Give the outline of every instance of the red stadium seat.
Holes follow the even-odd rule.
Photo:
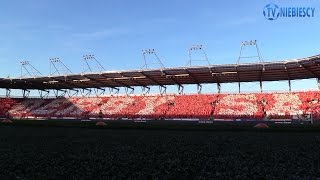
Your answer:
[[[263,120],[264,118],[273,119],[290,119],[294,116],[302,117],[308,114],[313,114],[314,119],[320,119],[320,95],[318,91],[309,91],[307,92],[283,93],[259,93],[237,94],[204,94],[182,95],[124,95],[96,97],[81,97],[48,99],[23,99],[0,98],[0,116],[4,116],[8,111],[10,115],[20,118],[27,117],[70,117],[77,118],[82,117],[93,118],[97,118],[100,111],[102,112],[104,118],[110,118],[114,119],[121,118],[127,118],[131,119],[140,118],[157,119],[161,118],[170,119],[190,118],[201,119],[207,119],[211,118],[218,119],[248,119]]]

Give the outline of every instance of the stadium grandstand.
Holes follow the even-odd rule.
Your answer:
[[[320,119],[320,94],[318,90],[310,90],[295,92],[291,91],[291,80],[315,78],[319,85],[320,69],[320,55],[303,58],[273,62],[266,62],[262,61],[256,41],[246,41],[241,44],[240,55],[237,64],[216,65],[192,66],[192,51],[199,51],[203,53],[205,61],[209,61],[201,45],[192,46],[189,50],[190,60],[186,67],[165,68],[153,48],[143,51],[143,55],[145,63],[142,69],[121,71],[106,71],[93,55],[83,56],[89,71],[74,75],[58,58],[49,59],[52,67],[50,76],[44,76],[32,66],[29,61],[21,61],[21,78],[0,78],[0,88],[6,89],[6,97],[0,98],[0,116],[5,118],[9,117],[15,119],[89,119],[120,120],[186,120],[197,121],[201,120],[224,121],[244,121],[248,120],[269,121],[291,121],[295,119],[310,121]],[[264,92],[262,82],[281,81],[288,81],[289,90],[285,92]],[[240,63],[241,58],[245,58],[241,53],[246,46],[256,47],[257,55],[252,57],[258,58],[260,62],[252,63]],[[245,82],[259,82],[261,91],[256,93],[241,92],[241,85]],[[238,82],[238,93],[221,93],[221,84]],[[217,84],[217,93],[201,93],[202,84]],[[197,85],[197,94],[187,94],[183,92],[184,85]],[[147,57],[151,55],[157,58],[153,63],[158,64],[159,68],[148,69]],[[21,89],[23,93],[22,98],[11,97],[10,93],[12,89]],[[167,93],[166,88],[170,85],[177,85],[178,93]],[[98,64],[99,71],[93,72],[88,61]],[[29,97],[30,90],[39,90],[39,97]],[[150,87],[159,86],[159,93],[150,92]],[[133,94],[134,89],[139,87],[143,88],[141,94]],[[119,94],[119,88],[125,89],[126,94]],[[55,92],[55,98],[48,96],[49,92]],[[108,88],[111,94],[104,94]]]

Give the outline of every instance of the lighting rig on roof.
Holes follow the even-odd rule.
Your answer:
[[[63,75],[72,74],[71,70],[59,59],[61,58],[51,58],[49,59],[50,65],[50,76],[57,75]]]
[[[258,59],[260,63],[263,62],[262,57],[261,57],[257,42],[257,40],[251,40],[249,41],[241,41],[241,45],[240,52],[237,62],[237,64],[239,64],[241,59],[255,58],[259,58]],[[253,46],[256,50],[256,55],[250,56],[243,56],[242,54],[245,46],[246,47],[248,46]]]
[[[26,60],[22,60],[21,62],[20,60],[21,68],[21,75],[20,79],[25,78],[35,78],[42,75],[30,62]],[[22,89],[22,93],[24,98],[30,97],[29,96],[30,92],[30,90],[26,89]],[[25,82],[26,84],[28,80],[25,80]],[[9,93],[10,95],[10,92]]]
[[[189,59],[186,66],[192,66],[197,64],[194,62],[205,62],[209,67],[210,65],[210,63],[205,51],[203,45],[199,44],[194,44],[196,45],[192,45],[188,50]],[[190,76],[193,80],[197,82],[197,90],[198,94],[200,94],[202,90],[202,86],[194,76],[187,70],[186,70],[188,77]],[[179,89],[182,89],[181,93],[183,93],[183,87],[179,87],[182,85],[178,85],[178,92],[179,91],[180,91]],[[198,55],[200,55],[200,58],[196,59],[195,57],[194,59],[195,53]],[[181,77],[185,77],[183,74]],[[211,69],[210,70],[211,72]]]
[[[93,72],[99,72],[106,71],[104,67],[101,64],[95,57],[95,55],[91,54],[85,54],[87,55],[83,55],[83,67],[84,71],[82,73],[82,77],[83,75],[83,74]],[[76,79],[72,81],[75,83],[86,83],[90,81],[91,81],[91,79],[86,77],[82,79]],[[82,89],[80,91],[82,95],[86,93],[83,92],[87,91],[87,94],[90,94],[92,90],[90,89]],[[103,92],[104,94],[105,90],[106,89],[101,88],[98,89],[101,89]],[[95,92],[98,92],[100,90],[96,89],[95,88]],[[99,93],[95,93],[97,94]]]
[[[23,60],[24,61],[20,61],[21,67],[21,76],[20,78],[32,77],[34,78],[38,76],[41,76],[42,75],[29,61]]]
[[[84,70],[83,73],[92,72],[99,72],[106,71],[104,67],[101,64],[95,57],[94,55],[90,54],[86,55],[83,55],[84,64],[83,67]]]
[[[150,65],[158,65],[161,67],[159,68],[164,68],[164,66],[157,54],[156,55],[155,49],[144,49],[146,50],[142,50],[143,59],[144,63],[141,69],[148,69]],[[152,55],[154,55],[155,59],[152,60],[147,58],[151,56]]]
[[[158,56],[155,50],[156,49],[145,49],[143,50],[142,51],[143,63],[144,63],[142,67],[141,68],[142,70],[147,69],[149,69],[151,65],[161,66],[160,67],[161,75],[165,75],[164,71],[162,70],[165,68],[162,62]],[[151,88],[147,86],[143,86],[145,87],[142,87],[142,93],[145,94],[149,93],[150,89]],[[160,94],[162,94],[166,92],[166,86],[162,85],[159,86],[160,92]]]
[[[259,48],[258,47],[257,40],[252,40],[248,41],[241,41],[241,44],[239,56],[237,60],[237,64],[236,68],[238,80],[238,90],[239,94],[241,90],[240,83],[240,73],[238,69],[238,66],[240,62],[240,60],[245,59],[250,59],[254,58],[258,59],[262,66],[260,73],[260,92],[262,92],[262,81],[263,73],[265,72],[265,68],[263,60],[260,54]],[[255,49],[256,53],[255,55],[249,56],[243,56],[243,51],[245,47],[253,47]]]
[[[210,67],[210,63],[207,56],[205,50],[204,52],[204,48],[203,45],[199,44],[197,45],[192,45],[188,50],[189,56],[189,60],[186,66],[192,66],[193,63],[192,62],[196,61],[200,62],[198,61],[203,61],[207,63]],[[195,59],[192,57],[193,53],[195,53],[196,52],[200,52],[202,55],[203,56],[202,59]]]
[[[70,74],[72,73],[70,69],[59,59],[61,58],[51,58],[49,59],[50,65],[50,75],[49,77],[57,75],[62,75],[66,76],[69,72]],[[44,81],[43,84],[53,85],[59,83],[59,81],[54,79],[53,79],[49,81]]]

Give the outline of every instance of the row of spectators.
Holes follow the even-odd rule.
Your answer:
[[[5,115],[7,111],[11,116],[20,117],[74,117],[78,118],[85,117],[97,117],[100,111],[105,118],[193,118],[237,119],[262,119],[267,118],[271,119],[276,118],[288,119],[294,116],[299,116],[313,113],[315,118],[320,117],[318,111],[320,107],[318,102],[320,93],[316,91],[309,92],[285,93],[230,94],[221,94],[173,95],[161,95],[139,96],[116,96],[94,97],[79,97],[51,99],[14,99],[6,98],[0,99],[0,115]]]

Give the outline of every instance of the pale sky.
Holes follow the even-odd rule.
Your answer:
[[[165,67],[186,66],[188,59],[187,49],[194,44],[203,44],[211,64],[228,64],[235,63],[239,55],[240,42],[246,40],[258,40],[258,45],[264,61],[286,60],[292,58],[300,58],[320,54],[320,0],[285,0],[271,1],[261,0],[257,1],[247,0],[238,1],[234,0],[215,1],[209,0],[161,0],[156,1],[146,0],[125,1],[121,0],[93,0],[89,1],[81,0],[9,0],[0,2],[0,43],[0,77],[20,77],[20,60],[29,60],[44,76],[50,73],[49,58],[58,57],[75,73],[79,73],[83,70],[82,55],[87,54],[94,54],[104,67],[108,70],[125,70],[141,68],[143,62],[141,50],[151,48],[155,49]],[[315,7],[315,17],[309,18],[279,18],[273,21],[267,20],[262,13],[264,8],[268,3],[273,3],[279,6],[298,7]],[[314,81],[302,81],[296,88],[316,88]],[[275,85],[275,89],[280,88],[285,89],[286,82]],[[254,49],[246,49],[244,53],[251,55]],[[207,86],[206,91],[211,92],[211,86]],[[225,84],[226,89],[233,87]],[[258,61],[254,59],[246,62]],[[199,58],[203,58],[200,53]]]

